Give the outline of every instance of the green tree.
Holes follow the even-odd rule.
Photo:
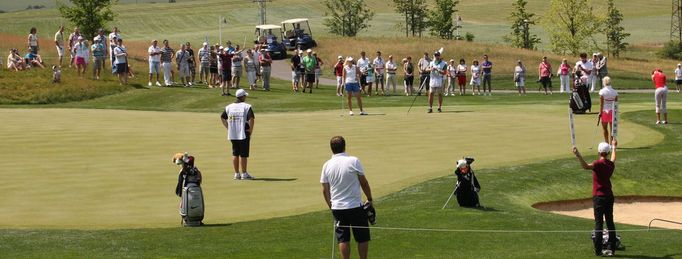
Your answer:
[[[364,0],[325,0],[324,3],[327,9],[324,15],[329,18],[325,18],[324,23],[330,32],[342,36],[353,37],[357,35],[357,33],[369,27],[369,22],[373,17],[375,13],[368,8]]]
[[[79,27],[81,33],[89,38],[93,38],[95,36],[98,29],[104,28],[107,23],[113,21],[116,15],[111,10],[111,6],[117,2],[117,0],[70,0],[71,4],[67,4],[61,1],[57,1],[58,9],[62,17],[68,20],[73,24]]]
[[[552,0],[550,9],[543,20],[543,25],[545,29],[549,34],[552,52],[563,54],[567,52],[573,55],[577,55],[582,51],[597,47],[596,41],[594,38],[595,33],[599,32],[601,19],[594,14],[592,6],[589,0]]]
[[[459,10],[456,10],[456,6],[459,2],[459,0],[436,0],[434,8],[428,15],[428,24],[430,28],[431,35],[436,36],[443,39],[453,39],[453,31],[455,30],[455,26],[453,23],[453,16]]]
[[[405,20],[403,25],[405,26],[406,37],[410,36],[410,31],[412,36],[420,36],[421,38],[421,33],[425,30],[427,26],[427,22],[426,17],[427,4],[425,0],[393,0],[396,12],[404,16]]]
[[[540,38],[535,34],[530,34],[530,26],[535,24],[533,18],[536,14],[527,12],[526,7],[528,2],[525,0],[517,0],[512,5],[514,10],[511,13],[509,19],[511,23],[511,31],[508,35],[504,36],[504,40],[510,43],[514,47],[518,48],[533,49],[541,42]]]
[[[608,0],[607,5],[607,12],[604,29],[604,33],[606,34],[607,42],[607,53],[611,56],[615,57],[619,57],[620,52],[626,50],[628,43],[624,42],[624,39],[631,35],[628,33],[624,33],[625,29],[621,24],[623,17],[622,13],[616,8],[613,0]]]

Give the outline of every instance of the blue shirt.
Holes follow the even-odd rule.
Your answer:
[[[488,61],[484,61],[481,65],[481,66],[483,69],[483,73],[486,74],[490,74],[491,72],[492,62]]]

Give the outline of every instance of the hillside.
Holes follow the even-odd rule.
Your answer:
[[[114,24],[120,28],[128,39],[145,40],[152,38],[167,38],[174,41],[181,40],[200,41],[207,35],[212,42],[218,39],[218,17],[222,15],[227,22],[224,26],[223,37],[243,42],[244,36],[251,37],[253,26],[257,21],[257,5],[249,0],[179,0],[173,4],[156,2],[147,0],[123,0],[114,8],[118,16]],[[670,2],[666,0],[635,0],[631,1],[617,0],[617,6],[624,14],[624,25],[627,31],[633,35],[627,40],[634,44],[660,43],[668,40],[670,24]],[[511,9],[511,0],[470,1],[461,0],[457,8],[463,19],[463,32],[475,33],[475,41],[495,43],[502,41],[502,36],[508,32],[507,17]],[[0,21],[3,25],[0,29],[0,33],[27,34],[29,28],[33,26],[38,28],[40,37],[50,37],[56,30],[56,25],[64,22],[54,8],[43,10],[18,11],[0,14]],[[275,0],[268,4],[268,21],[273,24],[288,18],[303,17],[310,17],[313,33],[318,36],[329,36],[322,23],[325,13],[322,1],[302,0]],[[375,0],[368,0],[369,5],[375,10],[376,15],[367,31],[362,32],[359,36],[400,36],[404,33],[398,25],[402,18],[395,13],[389,1]],[[0,10],[18,10],[25,9],[27,5],[39,4],[54,7],[54,0],[28,0],[26,1],[0,1]],[[549,8],[547,1],[531,0],[528,6],[529,10],[541,17]],[[547,42],[546,35],[539,25],[532,30]],[[603,11],[605,3],[601,1],[593,1],[597,12]]]

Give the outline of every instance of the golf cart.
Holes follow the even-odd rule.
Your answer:
[[[256,44],[260,44],[270,55],[274,59],[285,59],[287,56],[287,50],[284,44],[279,42],[275,33],[279,33],[281,36],[281,27],[276,25],[267,25],[257,25],[255,30]]]
[[[282,28],[282,40],[288,50],[302,49],[306,49],[316,47],[317,45],[316,41],[313,39],[309,24],[308,19],[302,18],[298,18],[296,19],[292,19],[281,22]]]

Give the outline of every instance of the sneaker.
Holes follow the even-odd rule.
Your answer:
[[[656,124],[661,124],[661,121],[656,121]]]
[[[349,111],[349,115],[352,116],[354,115],[353,111]]]
[[[441,108],[439,108],[437,109],[439,113],[442,112]]]
[[[666,121],[662,121],[662,124],[668,124],[668,122]]]
[[[162,86],[157,80],[156,85],[157,86],[161,87]]]
[[[429,108],[427,112],[428,113],[432,113],[432,108]]]
[[[249,176],[248,172],[245,172],[241,174],[241,179],[244,180],[252,180],[254,179],[250,174]]]
[[[152,83],[150,82],[148,82],[148,86],[151,87],[152,85]]]
[[[234,173],[234,175],[233,179],[236,180],[241,180],[241,177],[239,173]]]
[[[189,86],[193,86],[193,83],[191,82],[189,82]]]
[[[361,111],[360,115],[367,115],[367,113],[363,111]]]

